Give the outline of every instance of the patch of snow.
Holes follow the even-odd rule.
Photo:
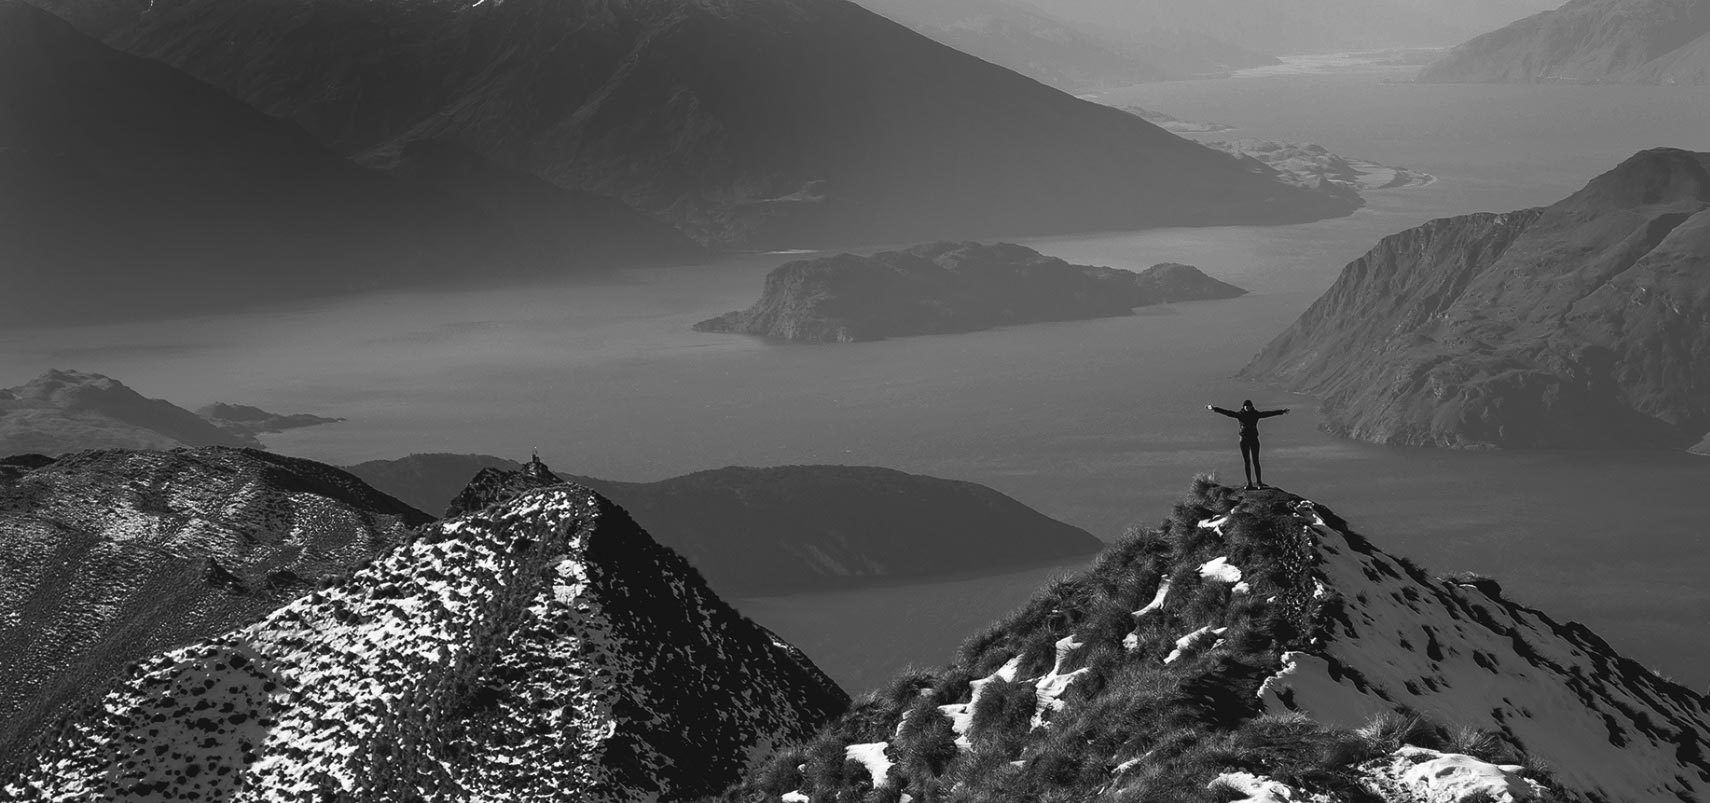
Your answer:
[[[1221,536],[1225,534],[1223,529],[1231,518],[1231,514],[1227,514],[1218,518],[1203,520],[1198,523],[1199,528],[1212,530]]]
[[[1550,790],[1536,782],[1521,776],[1521,766],[1492,764],[1470,756],[1437,751],[1405,745],[1387,758],[1367,763],[1360,768],[1369,787],[1391,799],[1401,799],[1423,803],[1461,803],[1479,799],[1491,803],[1521,803],[1546,800]]]
[[[1164,664],[1170,664],[1182,658],[1188,650],[1195,648],[1203,641],[1214,636],[1220,636],[1227,631],[1227,627],[1214,628],[1210,626],[1206,626],[1192,632],[1178,639],[1173,650],[1164,660]]]
[[[1056,641],[1056,656],[1054,666],[1048,674],[1038,679],[1035,684],[1036,708],[1031,723],[1031,729],[1037,729],[1046,725],[1046,713],[1060,711],[1064,704],[1060,698],[1062,694],[1073,681],[1088,670],[1084,668],[1068,673],[1062,673],[1062,668],[1068,656],[1085,645],[1081,642],[1077,642],[1072,635]]]
[[[847,759],[859,762],[866,768],[871,776],[873,788],[879,788],[886,784],[889,772],[895,764],[884,754],[889,744],[885,742],[853,744],[846,747],[845,753]]]
[[[1293,788],[1264,776],[1260,776],[1242,772],[1223,773],[1206,785],[1208,790],[1227,788],[1246,796],[1231,803],[1301,803],[1313,798],[1303,797]]]
[[[811,803],[811,798],[797,789],[797,791],[788,792],[781,796],[781,803]]]
[[[1203,564],[1199,568],[1200,576],[1204,578],[1227,583],[1238,583],[1242,581],[1243,575],[1240,569],[1230,564],[1226,556],[1221,556]]]

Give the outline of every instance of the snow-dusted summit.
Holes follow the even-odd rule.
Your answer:
[[[775,759],[727,797],[741,801],[962,800],[1386,803],[1652,802],[1710,800],[1710,701],[1622,657],[1590,631],[1502,598],[1493,583],[1435,579],[1407,561],[1379,550],[1321,505],[1274,489],[1244,493],[1202,481],[1164,524],[1112,544],[1087,573],[1052,583],[1026,607],[964,643],[953,661],[939,670],[909,672],[868,698],[810,742]]]
[[[418,801],[618,801],[683,800],[716,793],[783,744],[808,735],[847,705],[847,698],[798,651],[721,603],[681,556],[655,543],[618,508],[585,488],[559,485],[430,526],[419,537],[335,586],[300,599],[250,626],[145,660],[100,700],[65,724],[59,737],[3,788],[22,800]]]

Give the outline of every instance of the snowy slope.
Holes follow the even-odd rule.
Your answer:
[[[24,800],[261,800],[606,801],[673,800],[715,793],[783,743],[811,732],[846,705],[847,698],[801,654],[717,600],[686,561],[650,540],[621,510],[587,489],[561,485],[430,526],[418,540],[391,553],[339,585],[300,599],[251,626],[146,660],[91,709],[72,719],[58,740],[5,788]]]
[[[13,756],[44,726],[79,697],[105,686],[125,664],[170,647],[206,638],[250,622],[329,579],[340,577],[404,540],[410,527],[428,522],[428,517],[328,466],[249,450],[212,447],[194,450],[89,452],[67,457],[0,482],[0,763]]]
[[[1550,763],[1561,786],[1586,798],[1625,801],[1710,799],[1710,706],[1702,696],[1663,679],[1621,655],[1583,625],[1558,623],[1545,614],[1503,599],[1490,585],[1458,585],[1419,574],[1349,531],[1308,501],[1297,504],[1300,534],[1315,544],[1320,560],[1314,577],[1341,594],[1344,606],[1313,647],[1284,655],[1284,667],[1261,690],[1269,711],[1301,711],[1319,721],[1351,727],[1400,704],[1442,721],[1501,733]]]
[[[1409,562],[1384,554],[1322,506],[1278,490],[1243,492],[1202,483],[1159,529],[1137,533],[1111,546],[1088,573],[1048,585],[1031,604],[964,643],[956,659],[942,669],[910,672],[857,705],[805,747],[786,753],[729,795],[733,801],[826,800],[877,793],[880,800],[993,799],[1088,801],[1434,803],[1546,801],[1696,801],[1710,799],[1710,702],[1619,655],[1589,631],[1501,599],[1493,584],[1435,580]]]

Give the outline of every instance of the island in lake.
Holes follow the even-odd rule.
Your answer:
[[[1192,266],[1165,262],[1142,272],[1073,264],[1019,245],[944,242],[867,255],[841,254],[786,263],[767,274],[761,298],[748,310],[733,312],[696,324],[696,331],[753,334],[800,342],[856,342],[889,337],[976,331],[1005,325],[1123,316],[1142,306],[1183,301],[1221,299],[1244,295],[1247,291],[1207,276]]]

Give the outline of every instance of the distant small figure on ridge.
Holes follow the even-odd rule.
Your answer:
[[[1260,411],[1255,408],[1251,400],[1245,400],[1239,410],[1233,411],[1207,404],[1207,409],[1225,416],[1237,419],[1240,423],[1240,446],[1248,490],[1267,487],[1263,481],[1260,460],[1260,446],[1258,423],[1261,419],[1287,414],[1291,411],[1287,408],[1273,411]]]

